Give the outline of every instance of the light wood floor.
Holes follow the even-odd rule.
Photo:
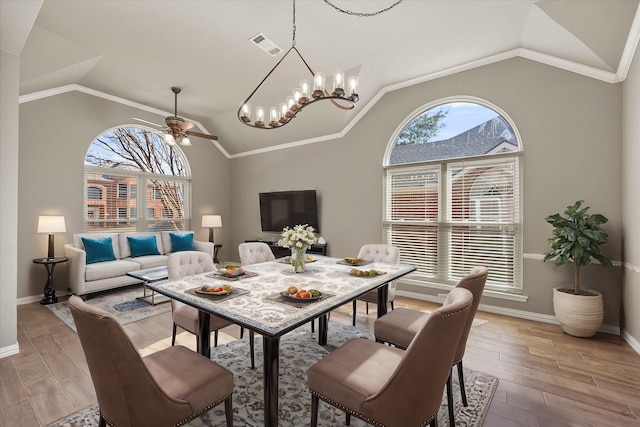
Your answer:
[[[466,367],[496,376],[501,380],[483,426],[640,426],[640,356],[620,337],[600,333],[590,339],[575,338],[562,333],[558,326],[479,312],[476,317],[489,321],[471,329],[464,361]],[[95,402],[95,395],[78,336],[39,303],[18,306],[18,339],[21,352],[17,355],[0,359],[0,427],[25,427],[45,425]],[[130,324],[125,327],[139,350],[145,355],[170,345],[171,315],[167,313]],[[396,298],[395,306],[431,310],[438,305],[404,298]],[[375,312],[374,306],[368,316],[364,312],[364,303],[358,303],[358,326],[371,328]],[[350,323],[350,304],[332,313],[330,322]],[[236,325],[226,329],[220,338],[221,344],[235,339],[240,331]],[[183,331],[178,342],[195,349],[195,337]]]

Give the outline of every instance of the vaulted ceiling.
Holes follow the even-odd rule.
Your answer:
[[[236,156],[296,141],[343,133],[386,91],[517,55],[612,83],[624,80],[638,39],[637,0],[405,0],[385,13],[365,18],[340,12],[323,0],[297,0],[296,5],[296,46],[312,68],[330,75],[338,68],[360,77],[360,101],[352,111],[339,110],[324,102],[308,107],[288,125],[278,130],[258,130],[241,125],[236,116],[238,107],[282,56],[272,57],[248,41],[261,32],[286,52],[292,42],[292,0],[69,1],[53,0],[35,1],[3,0],[1,49],[21,55],[20,96],[69,90],[97,91],[142,105],[147,111],[139,118],[158,123],[174,111],[172,85],[183,88],[178,100],[178,114],[200,124],[199,130],[219,136],[218,146],[229,155]],[[277,106],[306,74],[290,55],[279,72],[272,76],[256,101],[266,107]],[[356,12],[372,12],[393,5],[398,0],[330,0],[335,6]],[[24,44],[11,44],[24,33]],[[192,138],[194,143],[212,143],[203,139]]]

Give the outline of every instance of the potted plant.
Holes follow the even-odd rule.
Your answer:
[[[608,235],[601,226],[609,220],[601,214],[588,214],[589,207],[582,207],[584,200],[580,200],[569,206],[564,211],[565,217],[558,213],[546,217],[545,220],[554,227],[552,236],[548,239],[551,249],[545,253],[544,261],[554,260],[556,267],[564,265],[570,261],[574,263],[574,286],[570,288],[554,288],[553,302],[555,314],[559,321],[563,330],[568,334],[579,337],[589,337],[594,335],[601,325],[604,314],[601,292],[581,289],[580,284],[580,267],[590,264],[593,258],[606,267],[612,267],[611,261],[600,253],[600,246],[608,241]]]

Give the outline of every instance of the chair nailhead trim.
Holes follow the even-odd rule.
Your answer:
[[[345,407],[342,405],[312,390],[311,393],[320,399],[334,406],[343,411],[363,420],[368,423],[377,427],[386,427],[380,423],[350,409]],[[422,423],[419,427],[424,427],[428,425],[435,416],[437,416],[437,412],[426,421]]]

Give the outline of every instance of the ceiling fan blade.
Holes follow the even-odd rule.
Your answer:
[[[134,117],[131,119],[135,120],[151,125],[162,128],[165,126],[163,125],[157,124],[146,120]]]
[[[214,140],[218,140],[218,137],[213,135],[206,134],[192,131],[186,131],[185,134],[194,136],[202,138]]]
[[[188,130],[192,128],[193,128],[194,125],[190,122],[186,121],[179,123],[178,127],[183,130]]]

